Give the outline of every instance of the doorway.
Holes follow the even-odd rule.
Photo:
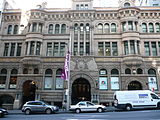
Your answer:
[[[72,91],[71,100],[71,104],[75,104],[79,102],[80,101],[85,101],[83,100],[87,101],[91,101],[91,87],[89,82],[87,82],[89,81],[83,78],[79,78],[75,80],[72,85]]]
[[[36,85],[37,84],[33,81],[29,80],[25,82],[24,81],[23,88],[23,104],[24,104],[28,101],[34,101],[35,99]]]
[[[140,82],[136,81],[133,81],[129,83],[128,86],[128,90],[142,90],[142,86]]]

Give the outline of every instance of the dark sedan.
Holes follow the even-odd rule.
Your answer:
[[[0,108],[0,118],[3,117],[5,117],[3,116],[8,114],[8,111],[6,109],[2,108]]]

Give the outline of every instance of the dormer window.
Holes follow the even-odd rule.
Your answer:
[[[128,2],[124,4],[124,7],[130,7],[131,6],[130,3],[128,3]]]

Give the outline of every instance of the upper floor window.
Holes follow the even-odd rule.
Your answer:
[[[116,25],[117,24],[113,23],[111,25],[111,32],[114,32],[115,34],[116,30]]]
[[[53,24],[50,24],[49,27],[48,32],[49,34],[53,34]]]
[[[15,25],[14,28],[13,34],[18,34],[18,25]]]
[[[61,31],[62,34],[65,34],[66,32],[66,25],[64,24],[62,24]]]
[[[60,30],[60,26],[61,25],[57,24],[55,26],[55,34],[59,34]]]
[[[8,28],[7,34],[11,34],[12,32],[12,25],[9,25]]]
[[[156,27],[156,31],[157,33],[160,32],[160,23],[156,23],[155,25]]]
[[[125,74],[131,74],[131,70],[128,68],[126,69],[125,70]]]
[[[98,33],[103,33],[103,26],[100,22],[100,24],[98,24]]]
[[[32,32],[36,32],[37,28],[37,23],[33,23],[32,30]]]
[[[152,33],[154,32],[154,28],[153,23],[149,23],[149,32]]]
[[[142,32],[145,33],[147,32],[147,24],[146,23],[142,23]]]
[[[109,33],[110,32],[110,28],[108,23],[105,23],[104,28],[104,33]]]

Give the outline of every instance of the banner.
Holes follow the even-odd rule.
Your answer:
[[[148,85],[150,90],[154,90],[152,89],[157,90],[157,82],[156,77],[148,77]]]
[[[105,77],[100,77],[99,80],[99,89],[104,90],[108,89],[107,88],[107,78]]]
[[[68,51],[66,55],[64,67],[62,71],[61,78],[61,79],[65,80],[69,80],[69,75],[70,69],[69,71],[70,67],[69,69],[70,63],[70,52]]]

